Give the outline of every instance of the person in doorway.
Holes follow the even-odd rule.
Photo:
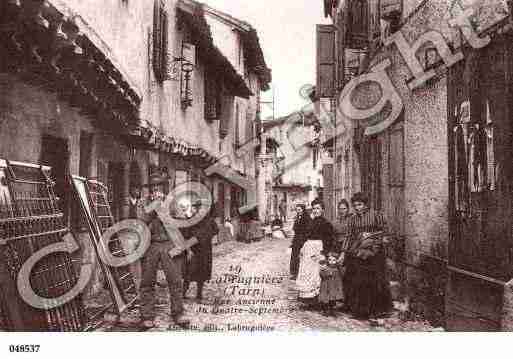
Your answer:
[[[280,202],[278,207],[280,215],[280,219],[284,224],[287,220],[287,204],[285,199],[282,199]]]
[[[185,298],[191,282],[197,282],[196,300],[200,303],[203,299],[203,293],[204,283],[211,279],[212,274],[213,254],[213,243],[214,237],[218,235],[219,231],[218,226],[214,219],[215,214],[214,205],[202,220],[196,224],[188,228],[183,236],[187,239],[194,238],[198,239],[198,243],[192,247],[193,255],[191,259],[186,262],[185,278],[183,290],[183,297]],[[192,218],[200,213],[201,199],[192,204]]]
[[[233,224],[231,222],[231,218],[227,217],[224,224],[224,227],[228,230],[229,236],[228,240],[232,240],[234,238],[235,232]]]
[[[306,211],[306,206],[303,204],[296,204],[296,217],[293,226],[294,238],[293,236],[291,247],[290,272],[290,276],[291,280],[296,280],[298,275],[299,270],[300,258],[300,253],[303,246],[306,241],[307,241],[310,230],[311,221],[310,217]]]
[[[383,242],[383,238],[387,233],[387,225],[383,215],[379,212],[369,208],[367,197],[361,193],[357,193],[350,199],[356,214],[349,220],[348,231],[349,235],[345,260],[345,270],[343,284],[345,295],[345,309],[358,318],[367,319],[381,315],[389,311],[392,306],[391,294],[385,271],[386,259]]]
[[[185,315],[182,296],[183,284],[182,270],[186,256],[190,256],[190,253],[183,253],[172,258],[168,252],[174,247],[174,245],[157,213],[151,209],[151,205],[156,201],[162,203],[164,200],[164,195],[161,191],[160,187],[164,184],[166,179],[157,174],[153,174],[150,178],[149,188],[150,194],[146,202],[143,219],[149,227],[151,235],[151,243],[142,260],[141,304],[141,325],[145,328],[149,329],[155,326],[154,320],[155,316],[155,289],[157,270],[160,263],[165,274],[169,289],[170,309],[171,318],[175,324],[183,328],[187,327],[190,321]]]
[[[296,283],[299,292],[298,299],[309,306],[316,306],[318,303],[318,297],[320,289],[321,280],[320,275],[320,261],[324,259],[331,250],[333,244],[335,233],[332,225],[324,216],[324,204],[319,200],[312,201],[312,211],[313,217],[308,238],[301,250],[299,271]]]

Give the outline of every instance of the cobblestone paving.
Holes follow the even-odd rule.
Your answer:
[[[257,243],[247,244],[236,242],[229,242],[218,245],[214,250],[214,271],[212,280],[205,285],[203,304],[195,301],[195,284],[191,285],[185,304],[188,315],[191,319],[191,329],[197,331],[258,331],[262,332],[273,331],[422,331],[440,330],[421,322],[403,322],[398,317],[398,313],[394,313],[388,318],[372,322],[353,319],[348,315],[340,312],[334,317],[327,317],[318,312],[304,310],[296,300],[297,294],[293,288],[294,282],[289,280],[288,269],[289,258],[288,247],[290,242],[286,240],[266,240]],[[158,287],[156,292],[158,297],[156,327],[149,331],[167,331],[170,324],[167,288]],[[138,310],[134,309],[122,316],[121,321],[114,325],[103,325],[98,331],[136,331],[135,323],[138,319]],[[239,264],[241,269],[238,278],[264,281],[264,284],[225,283],[225,279],[234,278],[232,269]],[[164,282],[163,277],[158,280]]]

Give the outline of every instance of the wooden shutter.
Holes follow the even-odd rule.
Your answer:
[[[327,98],[335,96],[335,48],[335,27],[331,25],[317,25],[317,77],[316,90],[321,98]]]
[[[167,56],[168,48],[168,14],[162,8],[160,16],[161,18],[161,46],[160,60],[161,66],[160,64],[161,70],[161,77],[163,81],[167,74],[167,70],[168,54]]]
[[[165,10],[163,0],[156,0],[154,3],[154,17],[153,40],[153,67],[156,79],[160,82],[164,81],[167,74],[167,61],[168,39],[168,16]]]
[[[380,5],[379,0],[350,0],[348,6],[348,26],[347,33],[348,47],[356,49],[363,49],[367,48],[375,41],[380,38],[381,34],[380,17]]]
[[[213,71],[205,70],[205,79],[204,83],[205,89],[205,104],[204,108],[205,114],[205,119],[208,121],[212,121],[218,119],[218,106],[217,102],[218,100],[217,87],[217,83],[215,75]]]
[[[337,58],[336,56],[337,64],[337,83],[338,89],[342,89],[344,87],[345,79],[345,42],[346,22],[344,19],[345,12],[340,11],[337,13],[336,24],[336,36]]]
[[[234,143],[236,148],[238,148],[240,145],[240,108],[239,104],[236,104],[235,119]]]
[[[368,0],[369,6],[369,42],[374,45],[381,37],[381,13],[380,0]]]
[[[161,6],[161,0],[155,0],[154,5],[154,17],[153,40],[153,66],[155,75],[158,81],[161,79],[161,66],[160,68],[161,62],[160,63],[161,56],[161,35],[162,31],[161,26],[161,20],[160,13],[162,9]]]
[[[220,124],[219,132],[220,138],[225,138],[229,132],[230,124],[232,120],[233,112],[233,97],[223,96],[222,97],[222,105],[224,110],[223,112],[223,116],[221,117]]]
[[[334,205],[335,201],[334,194],[334,177],[333,164],[323,164],[323,183],[324,181],[323,197],[325,208],[325,215],[328,220],[332,221],[335,217]]]
[[[244,144],[248,141],[252,140],[254,137],[254,113],[252,109],[248,108],[246,113],[245,124],[245,132],[243,140]]]

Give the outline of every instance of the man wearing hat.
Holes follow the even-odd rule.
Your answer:
[[[151,328],[155,326],[154,322],[155,314],[155,288],[157,272],[159,265],[164,271],[168,285],[170,300],[171,317],[175,324],[184,328],[188,326],[189,320],[185,318],[182,294],[183,286],[183,281],[182,270],[184,265],[185,255],[184,253],[172,258],[169,254],[174,245],[157,213],[153,210],[147,210],[148,206],[155,201],[164,201],[165,197],[161,190],[164,184],[167,182],[165,178],[158,174],[151,174],[149,184],[149,195],[146,203],[146,207],[142,218],[148,225],[151,235],[151,243],[142,260],[142,278],[140,291],[141,297],[141,314],[142,326],[146,328]]]

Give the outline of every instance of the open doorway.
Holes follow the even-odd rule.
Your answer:
[[[69,173],[69,158],[68,141],[65,139],[48,135],[43,135],[42,139],[40,164],[52,167],[51,176],[55,183],[54,190],[55,194],[58,198],[58,204],[62,211],[64,212],[65,218],[69,218],[69,205],[67,177]]]
[[[123,163],[117,162],[109,162],[108,169],[108,198],[111,208],[112,214],[116,223],[118,221],[121,219],[122,215],[121,211],[123,194],[125,192],[123,186],[123,178],[124,176]]]

